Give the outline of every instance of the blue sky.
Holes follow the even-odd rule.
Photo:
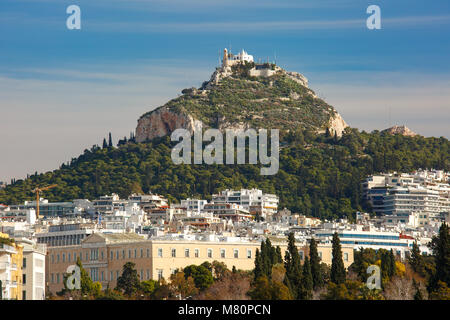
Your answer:
[[[94,144],[99,144],[110,131],[115,141],[134,130],[139,116],[176,96],[186,87],[197,86],[209,78],[218,62],[218,55],[225,46],[235,51],[243,48],[257,58],[275,60],[285,69],[302,73],[310,80],[310,87],[340,112],[349,125],[368,131],[385,128],[395,124],[404,124],[422,135],[450,137],[450,4],[448,0],[421,1],[413,0],[366,1],[354,0],[261,0],[257,1],[175,0],[1,0],[0,5],[0,149],[0,181],[24,177],[28,173],[52,170]],[[373,4],[381,6],[382,30],[367,30],[366,25],[366,8]],[[71,3],[81,7],[81,30],[67,30],[66,25],[66,9]]]

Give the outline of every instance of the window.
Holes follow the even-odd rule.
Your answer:
[[[250,259],[252,258],[252,250],[251,249],[247,249],[247,258]]]
[[[189,249],[185,249],[185,257],[189,257],[190,254]]]
[[[113,271],[110,271],[110,281],[111,281],[115,280],[113,278]]]
[[[150,251],[147,247],[147,258],[151,257],[150,256]]]
[[[130,260],[131,256],[131,250],[129,250],[128,253],[128,257]]]
[[[226,256],[225,249],[221,249],[220,252],[220,254],[221,258],[225,258]]]
[[[344,253],[344,261],[348,261],[348,253]]]
[[[22,284],[26,284],[26,274],[23,274],[22,277]]]
[[[303,251],[299,251],[300,259],[303,260],[304,258],[304,252]]]
[[[65,260],[65,253],[63,253],[62,256],[62,261],[64,264]]]
[[[207,249],[207,256],[208,258],[212,258],[212,249]]]
[[[147,276],[147,280],[150,279],[150,273],[148,268],[146,271]]]
[[[144,276],[144,272],[142,268],[140,271],[140,280],[142,281]]]
[[[125,259],[125,250],[122,250],[122,259]]]
[[[172,257],[176,257],[176,249],[173,248],[171,251],[171,255]]]
[[[54,275],[52,272],[51,277],[51,283],[52,283],[56,282],[54,280]]]
[[[86,252],[85,256],[85,260],[88,261],[89,259],[88,252]]]
[[[161,280],[163,277],[163,269],[157,269],[158,280]]]
[[[239,250],[238,249],[234,249],[234,258],[239,258]]]
[[[116,280],[118,280],[119,276],[119,271],[116,271]]]
[[[22,267],[25,268],[26,268],[26,258],[23,258],[23,262]]]
[[[68,262],[71,262],[71,253],[68,253]]]
[[[56,283],[60,284],[59,283],[59,273],[57,273],[56,276]]]
[[[104,281],[104,271],[102,271],[101,274],[101,281]]]
[[[60,257],[59,253],[58,255],[57,253],[57,263],[59,263]]]
[[[114,254],[112,250],[110,253],[110,260],[113,260],[114,256]]]
[[[51,262],[54,263],[54,255],[52,255],[51,258]]]
[[[198,258],[199,256],[199,249],[195,249],[194,252],[195,258]]]
[[[163,252],[162,248],[158,248],[158,257],[163,257]]]
[[[134,258],[137,258],[137,249],[135,249],[134,252]]]
[[[119,257],[119,252],[117,249],[116,254],[116,258],[118,261]]]
[[[104,253],[105,252],[101,251],[101,260],[105,259],[104,258]]]
[[[140,252],[140,257],[143,258],[143,250],[141,247]]]
[[[320,250],[318,253],[319,258],[322,259],[322,253]]]

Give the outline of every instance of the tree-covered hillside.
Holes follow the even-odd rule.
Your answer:
[[[56,183],[58,186],[45,192],[43,196],[51,201],[67,201],[79,198],[95,199],[99,196],[116,192],[123,198],[134,192],[152,192],[164,195],[172,201],[194,196],[209,199],[211,194],[227,188],[259,188],[266,192],[277,194],[280,198],[280,207],[287,207],[293,211],[322,218],[349,216],[353,211],[363,209],[360,185],[368,174],[384,171],[400,171],[407,172],[420,168],[450,169],[449,154],[449,140],[442,138],[407,137],[376,132],[372,133],[359,132],[355,129],[347,129],[341,139],[299,130],[284,136],[280,153],[280,171],[274,176],[260,176],[259,165],[173,165],[171,158],[171,147],[175,144],[167,137],[144,144],[128,143],[118,147],[92,148],[55,171],[31,176],[25,180],[19,180],[0,191],[0,203],[15,204],[34,199],[33,189],[37,186],[44,186]]]

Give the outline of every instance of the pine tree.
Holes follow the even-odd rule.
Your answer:
[[[305,261],[303,267],[302,281],[301,292],[301,298],[304,300],[308,300],[312,299],[313,284],[313,280],[311,272],[311,267],[308,256],[307,258],[306,256]]]
[[[110,131],[109,136],[109,141],[108,145],[109,147],[113,147],[112,136]]]
[[[335,232],[333,236],[332,243],[332,262],[330,278],[331,282],[337,284],[341,284],[345,282],[346,278],[346,273],[343,261],[340,240],[337,232]]]
[[[310,251],[309,255],[310,257],[311,271],[313,282],[313,284],[314,290],[323,286],[323,278],[321,274],[320,259],[318,254],[317,245],[317,244],[314,238],[312,238],[310,244]]]

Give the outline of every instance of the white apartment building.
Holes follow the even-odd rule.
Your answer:
[[[254,215],[258,214],[263,217],[269,217],[277,212],[279,200],[277,196],[273,194],[264,194],[262,190],[256,189],[242,189],[237,191],[233,190],[226,189],[218,194],[212,195],[212,203],[223,203],[236,204],[242,206],[246,210],[250,211],[250,214]]]
[[[207,200],[193,199],[187,198],[189,199],[183,200],[181,200],[180,203],[179,207],[198,214],[202,211],[203,211],[205,204],[209,203],[208,202]]]
[[[46,245],[37,243],[31,240],[25,239],[16,239],[16,242],[23,246],[22,281],[22,300],[45,300],[45,267]]]
[[[366,198],[372,206],[374,212],[380,215],[391,215],[399,217],[405,217],[416,212],[420,215],[420,219],[424,218],[433,220],[440,219],[447,213],[450,212],[450,186],[448,182],[449,175],[441,171],[419,171],[409,174],[386,174],[375,176],[369,176],[363,184],[363,190]],[[422,224],[427,224],[424,220]]]

